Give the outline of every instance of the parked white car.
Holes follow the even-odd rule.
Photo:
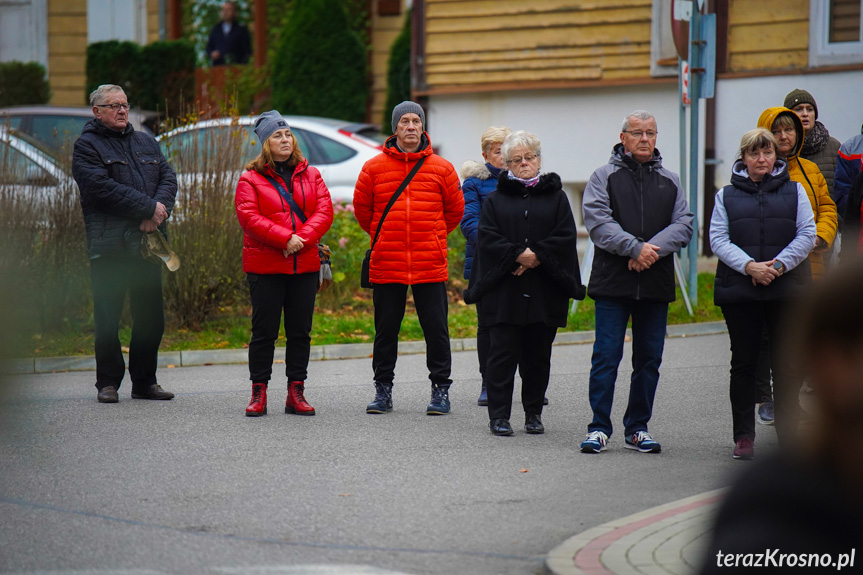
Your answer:
[[[71,179],[49,153],[47,149],[40,148],[43,144],[25,135],[0,125],[0,186],[6,189],[13,188],[46,188],[46,192],[62,183],[67,183]]]
[[[383,139],[377,127],[371,124],[359,124],[324,118],[304,116],[285,116],[306,159],[319,170],[334,200],[351,202],[356,181],[365,162],[381,152]],[[237,172],[231,180],[235,186],[244,165],[260,153],[261,145],[253,131],[256,115],[236,118],[224,118],[202,121],[166,132],[157,138],[166,156],[180,176],[181,187],[188,177],[195,181],[194,171],[183,167],[191,165],[205,165],[204,154],[215,156],[225,156],[216,163],[227,171]],[[239,146],[239,153],[225,153],[232,151],[218,148]],[[187,154],[182,162],[176,159],[178,154]]]

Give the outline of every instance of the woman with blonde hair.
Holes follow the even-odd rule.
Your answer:
[[[484,164],[468,159],[461,168],[462,187],[465,203],[464,215],[460,225],[466,240],[464,279],[470,280],[472,266],[477,240],[477,230],[482,206],[487,196],[496,189],[498,175],[506,167],[501,154],[501,146],[512,130],[503,126],[491,126],[481,135],[481,148]],[[477,403],[481,406],[488,406],[487,388],[485,379],[486,367],[490,341],[488,328],[480,325],[477,329],[477,349],[479,364],[479,369],[482,379],[481,391]]]
[[[778,357],[783,341],[788,302],[803,287],[812,280],[808,256],[815,244],[816,228],[812,209],[804,187],[790,179],[786,162],[778,157],[778,144],[772,133],[763,127],[745,133],[740,144],[738,160],[734,163],[730,184],[717,192],[709,230],[711,250],[719,257],[714,290],[714,304],[720,307],[725,318],[731,343],[730,391],[735,459],[752,459],[754,455],[756,387],[756,372],[762,328],[766,323],[770,345],[770,366],[773,373],[777,434],[782,443],[793,440],[799,408],[797,399],[800,383],[793,369]]]
[[[276,110],[262,113],[256,121],[254,130],[262,145],[261,154],[248,164],[238,183],[235,202],[238,219],[244,232],[243,269],[247,274],[252,304],[252,334],[248,350],[252,397],[246,411],[247,417],[267,414],[267,388],[272,372],[274,348],[283,312],[286,342],[285,361],[288,391],[285,412],[301,415],[315,415],[315,410],[303,397],[310,352],[310,334],[320,267],[317,243],[332,225],[333,207],[329,192],[318,171],[305,160],[287,121]]]

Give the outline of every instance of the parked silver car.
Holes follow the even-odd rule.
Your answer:
[[[324,118],[304,116],[285,116],[295,136],[304,155],[311,165],[319,169],[333,199],[340,201],[352,201],[355,184],[362,167],[365,162],[381,152],[383,140],[377,127],[372,124],[360,124]],[[205,164],[205,154],[211,161],[215,155],[221,157],[216,163],[223,170],[236,172],[232,181],[235,186],[244,165],[260,153],[261,146],[253,131],[255,116],[207,120],[177,128],[157,137],[167,158],[181,177],[181,184],[190,177]],[[239,147],[238,154],[225,153],[231,148]]]

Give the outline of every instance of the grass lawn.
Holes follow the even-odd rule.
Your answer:
[[[168,324],[161,346],[162,351],[202,349],[240,348],[248,347],[251,309],[224,308],[216,319],[205,323],[199,331],[179,329]],[[312,345],[372,342],[374,337],[373,312],[369,292],[363,291],[355,299],[355,304],[338,310],[317,309],[315,314],[312,335]],[[43,357],[93,354],[93,324],[84,324],[61,332],[38,334],[20,343],[15,352],[20,357]],[[687,323],[723,320],[721,311],[713,305],[713,274],[703,273],[698,276],[698,304],[693,316],[689,316],[678,290],[678,298],[669,308],[669,324]],[[475,337],[477,317],[475,306],[469,306],[459,299],[449,305],[449,326],[451,338]],[[594,326],[594,306],[591,299],[579,303],[576,313],[570,314],[567,326],[560,331],[592,330]],[[406,341],[423,339],[417,316],[410,301],[400,333],[400,339]],[[131,329],[127,324],[120,329],[120,338],[124,345],[129,342]],[[281,336],[276,345],[283,345],[285,340]]]

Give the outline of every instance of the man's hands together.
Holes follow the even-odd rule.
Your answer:
[[[659,246],[645,242],[637,259],[630,258],[628,261],[628,269],[631,271],[641,272],[651,267],[654,263],[660,259],[659,252],[660,248]]]
[[[146,233],[155,231],[162,222],[169,216],[165,205],[158,201],[153,217],[151,219],[143,220],[139,227],[140,230]]]

